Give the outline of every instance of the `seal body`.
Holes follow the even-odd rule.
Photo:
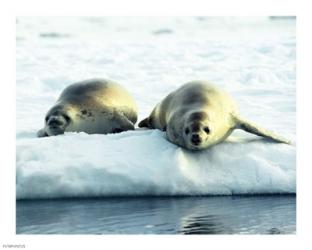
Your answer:
[[[64,89],[54,106],[47,112],[45,119],[45,127],[37,132],[38,137],[58,135],[67,132],[85,132],[91,134],[99,134],[114,133],[129,130],[133,130],[137,119],[137,107],[134,100],[127,90],[117,83],[109,80],[101,79],[92,79],[75,83]]]
[[[185,84],[165,97],[153,110],[150,115],[139,123],[139,127],[145,127],[159,129],[166,131],[167,138],[171,142],[182,147],[192,150],[198,150],[208,148],[226,139],[234,129],[242,129],[248,132],[256,134],[273,140],[279,142],[290,143],[287,140],[269,131],[259,127],[239,117],[238,110],[233,98],[229,94],[210,83],[205,81],[194,81]]]

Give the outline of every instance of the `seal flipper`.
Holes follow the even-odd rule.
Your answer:
[[[115,125],[112,129],[112,133],[117,133],[129,130],[135,130],[134,125],[127,117],[122,114],[121,113],[118,117],[117,121],[115,121]]]
[[[48,135],[45,131],[44,129],[40,129],[37,133],[37,137],[40,137],[38,138],[43,137],[47,137]]]
[[[141,127],[139,128],[143,127],[147,127],[148,129],[149,125],[149,117],[146,118],[139,122],[138,127]]]
[[[256,125],[246,120],[236,116],[234,116],[234,119],[236,123],[235,129],[241,129],[246,131],[247,132],[261,136],[279,143],[282,143],[291,144],[291,141],[280,136],[275,134],[274,132],[267,130]]]

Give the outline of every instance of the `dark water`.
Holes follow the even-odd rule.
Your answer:
[[[16,234],[23,234],[294,234],[296,230],[296,196],[280,196],[232,196],[210,197],[156,197],[88,199],[56,200],[17,201],[16,208]]]

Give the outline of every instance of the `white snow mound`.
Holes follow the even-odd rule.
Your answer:
[[[289,145],[271,143],[260,139],[247,142],[225,142],[201,152],[191,152],[180,148],[168,142],[165,138],[165,133],[157,130],[139,130],[107,135],[88,135],[84,133],[67,133],[61,136],[42,138],[25,138],[17,141],[17,199],[43,198],[83,197],[126,195],[218,195],[264,193],[294,193],[296,188],[295,175],[295,150],[293,146]]]

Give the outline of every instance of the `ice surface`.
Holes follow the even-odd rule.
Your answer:
[[[67,133],[66,135],[39,139],[19,139],[17,145],[17,198],[85,197],[90,196],[119,195],[180,195],[223,194],[270,193],[282,193],[295,192],[295,169],[294,148],[287,145],[282,145],[260,141],[246,142],[229,142],[221,144],[202,152],[189,152],[170,143],[166,140],[163,132],[152,130],[141,130],[109,135],[88,135],[84,133]]]
[[[17,20],[17,44],[16,48],[17,78],[16,89],[17,99],[16,136],[17,198],[35,198],[128,195],[224,194],[253,193],[287,193],[296,191],[295,103],[296,56],[295,20],[271,20],[267,18],[208,18],[204,17],[150,18],[37,18],[22,17]],[[132,93],[139,107],[139,120],[148,115],[154,105],[168,93],[189,80],[202,79],[208,80],[228,90],[237,101],[243,116],[292,140],[294,145],[276,144],[264,141],[252,135],[239,131],[228,141],[203,152],[191,153],[173,145],[166,140],[163,132],[158,131],[140,130],[111,135],[89,135],[82,133],[68,133],[62,136],[37,139],[34,134],[42,127],[45,113],[54,102],[64,87],[73,82],[95,77],[108,78],[118,81]]]

